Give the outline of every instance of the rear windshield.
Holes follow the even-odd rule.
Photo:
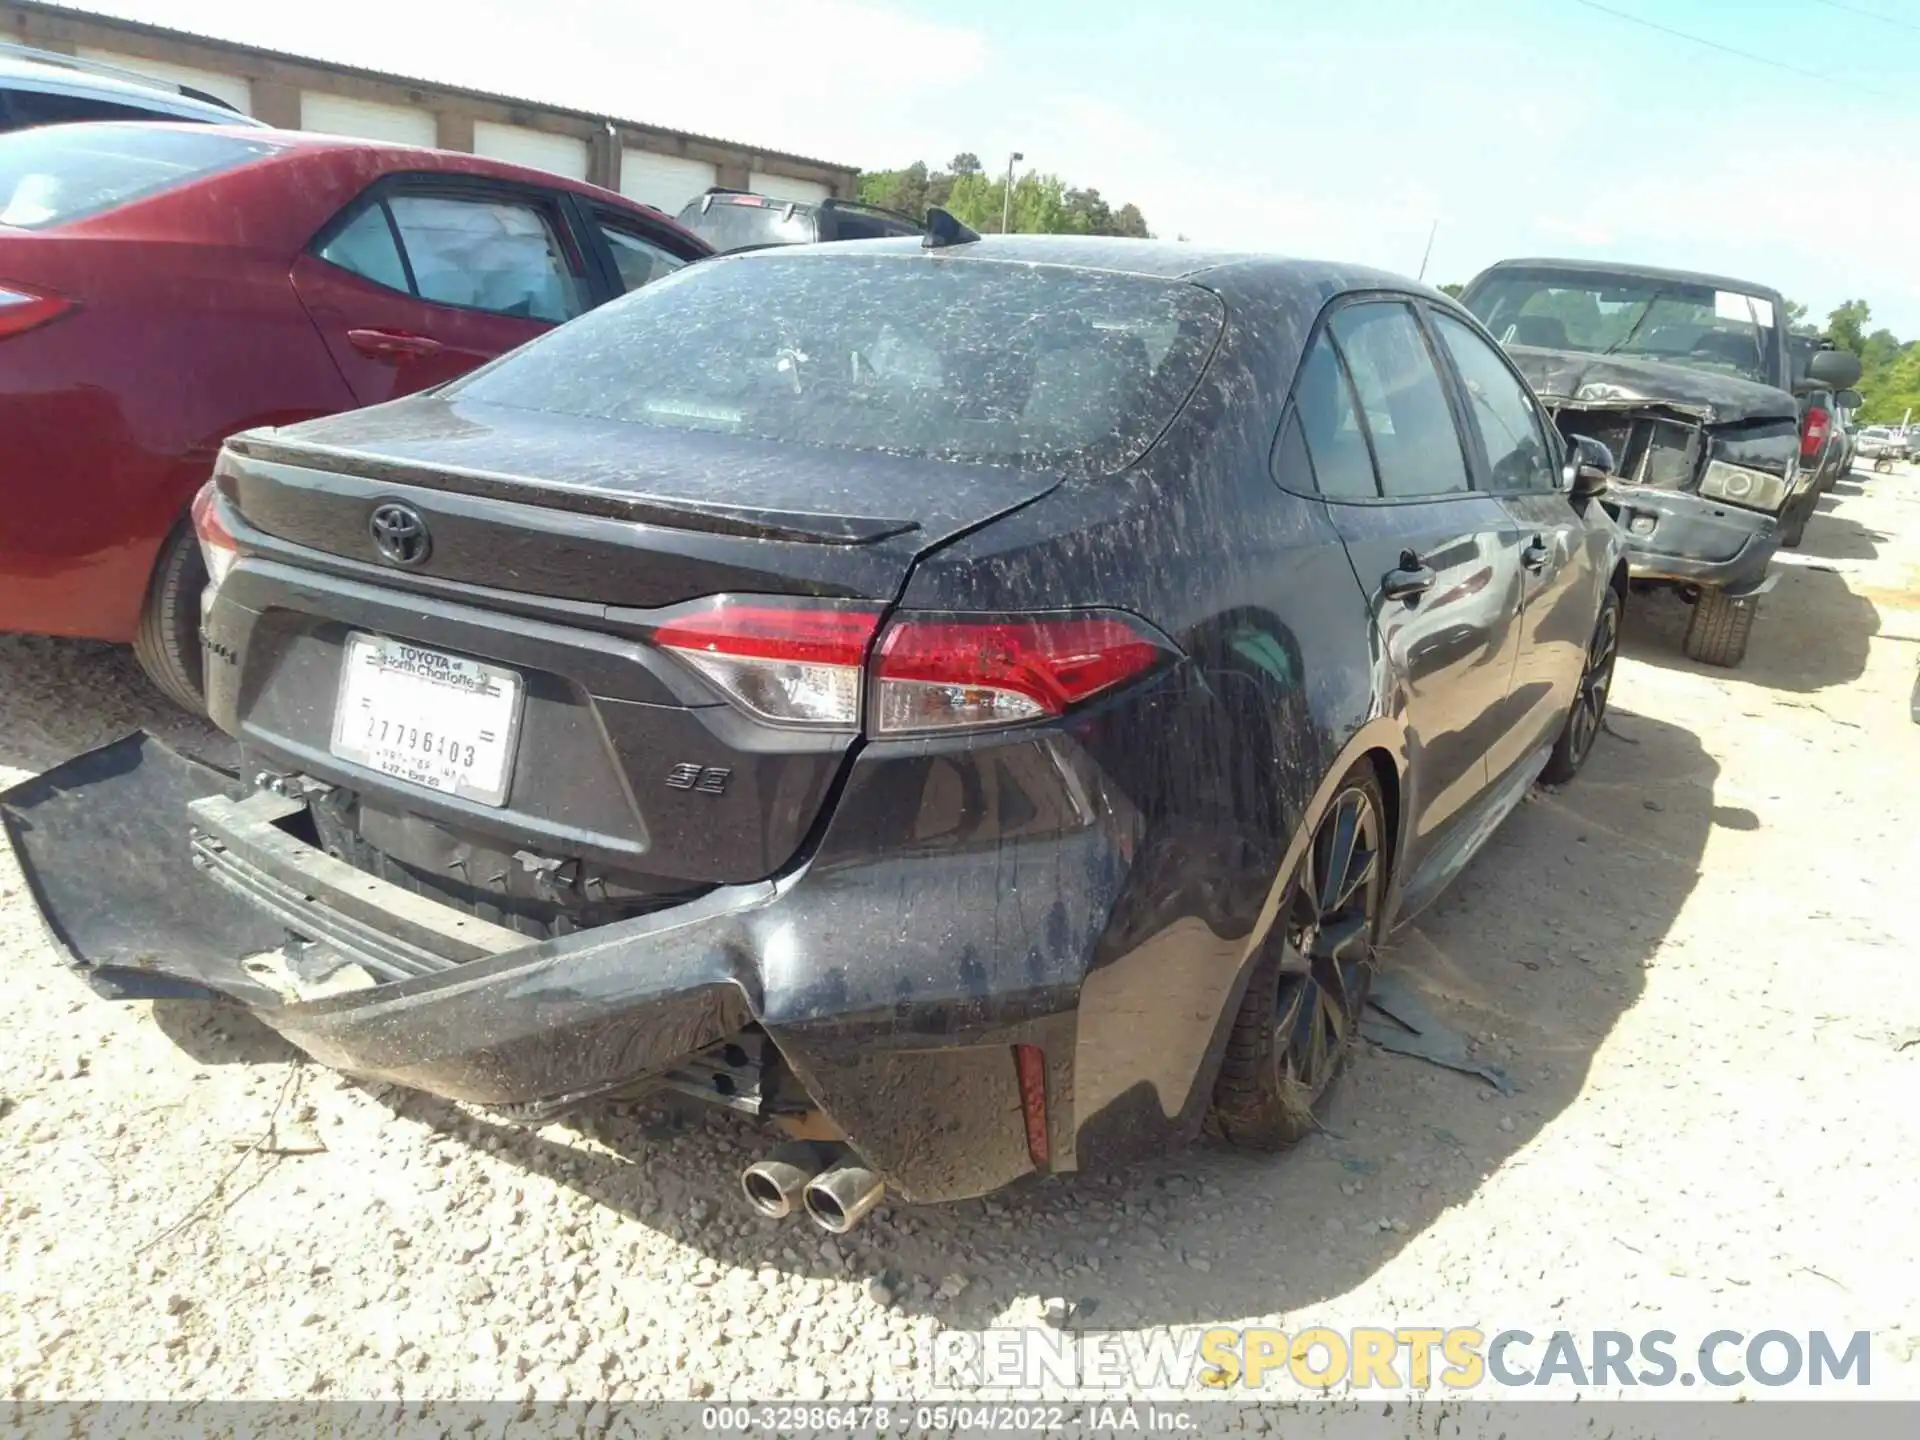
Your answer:
[[[1655,360],[1783,387],[1778,355],[1780,318],[1768,296],[1741,290],[1724,290],[1710,284],[1622,273],[1503,268],[1482,275],[1462,298],[1501,343]]]
[[[91,215],[272,152],[273,147],[259,140],[146,124],[74,124],[22,130],[0,135],[0,225],[29,229],[44,228]]]
[[[678,219],[720,253],[781,244],[811,243],[818,237],[815,216],[808,207],[781,202],[744,201],[715,197],[703,214],[700,201],[685,208]]]
[[[1185,282],[1068,268],[900,255],[859,254],[830,247],[698,263],[563,327],[450,388],[470,399],[564,415],[958,461],[1105,473],[1137,460],[1178,410],[1204,368],[1222,326],[1222,306],[1212,294]]]

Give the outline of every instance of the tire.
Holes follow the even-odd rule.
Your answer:
[[[209,577],[190,522],[177,525],[162,547],[154,569],[133,647],[136,659],[149,678],[170,700],[194,714],[204,714],[203,655],[200,628],[201,595]]]
[[[1787,548],[1797,548],[1802,542],[1807,524],[1817,505],[1818,496],[1815,492],[1809,491],[1792,501],[1780,521],[1780,546]]]
[[[1540,778],[1549,784],[1564,784],[1576,776],[1588,758],[1605,717],[1617,655],[1623,606],[1619,592],[1608,586],[1589,646],[1575,700]]]
[[[1684,653],[1690,658],[1708,664],[1728,668],[1737,667],[1744,660],[1751,631],[1758,608],[1758,596],[1730,597],[1718,589],[1703,589],[1695,605],[1683,642]]]
[[[1388,862],[1386,811],[1373,767],[1364,759],[1344,775],[1283,896],[1279,913],[1256,961],[1232,1028],[1214,1090],[1209,1130],[1236,1147],[1265,1151],[1286,1150],[1320,1127],[1324,1101],[1354,1047],[1374,970]],[[1342,858],[1344,834],[1353,837]]]

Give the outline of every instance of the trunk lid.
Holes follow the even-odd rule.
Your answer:
[[[891,600],[916,556],[1054,489],[1058,476],[1004,467],[936,461],[546,414],[458,399],[424,395],[385,406],[235,438],[222,465],[223,488],[248,528],[305,550],[386,569],[395,586],[469,585],[621,608],[652,608],[728,591]],[[398,568],[375,545],[372,512],[395,498],[415,508],[433,538],[424,560]]]

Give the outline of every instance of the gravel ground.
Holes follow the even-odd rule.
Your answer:
[[[1920,735],[1907,710],[1920,643],[1920,473],[1843,484],[1781,568],[1744,669],[1710,672],[1677,656],[1683,608],[1654,596],[1631,615],[1612,725],[1580,781],[1520,808],[1456,888],[1388,959],[1523,1087],[1509,1099],[1466,1077],[1377,1051],[1362,1054],[1340,1090],[1331,1129],[1278,1162],[1203,1147],[1112,1177],[1062,1181],[1016,1197],[935,1209],[885,1208],[849,1239],[757,1218],[738,1200],[735,1176],[763,1139],[734,1118],[646,1105],[604,1107],[533,1133],[417,1094],[363,1087],[308,1064],[241,1013],[176,1002],[109,1004],[65,970],[41,933],[11,855],[0,857],[0,1327],[15,1340],[4,1374],[14,1400],[231,1397],[852,1398],[924,1394],[919,1345],[937,1329],[1042,1323],[1050,1305],[1092,1328],[1150,1331],[1223,1323],[1518,1326],[1533,1330],[1873,1329],[1873,1394],[1920,1397],[1920,1247],[1910,1194],[1920,1152],[1913,1069],[1920,1059],[1919,925],[1901,879],[1915,874]],[[98,646],[0,637],[0,783],[20,778],[140,723],[195,741],[122,654]]]

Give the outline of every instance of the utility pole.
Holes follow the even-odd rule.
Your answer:
[[[1008,160],[1005,189],[1003,196],[1003,211],[1002,234],[1008,233],[1010,226],[1011,199],[1014,182],[1014,166],[1025,159],[1022,152],[1011,152]]]
[[[1430,232],[1420,266],[1417,279],[1423,281],[1437,231],[1438,221],[1436,217],[1430,228]]]

